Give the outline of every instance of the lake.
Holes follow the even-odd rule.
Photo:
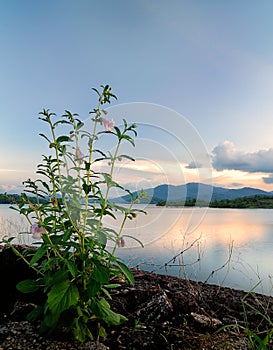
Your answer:
[[[261,281],[254,291],[273,296],[273,210],[267,209],[225,209],[203,208],[178,208],[147,206],[138,206],[146,210],[147,215],[140,214],[133,220],[126,223],[124,234],[136,237],[144,243],[144,249],[132,239],[125,237],[126,247],[117,249],[117,254],[125,260],[130,266],[160,273],[173,275],[220,285],[248,291]],[[9,233],[16,236],[17,232],[29,230],[28,224],[17,213],[10,209],[8,205],[0,205],[0,235]],[[113,229],[117,229],[121,218],[116,220],[108,219],[106,223]],[[30,235],[20,235],[19,241],[31,244]]]

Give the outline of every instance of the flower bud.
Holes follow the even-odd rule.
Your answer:
[[[121,237],[117,242],[118,247],[125,247],[125,241],[123,237]]]

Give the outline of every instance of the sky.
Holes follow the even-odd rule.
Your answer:
[[[204,0],[114,0],[49,0],[45,1],[29,0],[0,0],[0,122],[0,192],[21,192],[24,179],[35,177],[36,166],[41,160],[41,155],[48,153],[47,146],[38,134],[47,132],[46,126],[38,118],[38,114],[44,107],[61,116],[65,109],[78,114],[84,120],[88,120],[89,112],[96,104],[96,97],[90,88],[109,83],[119,100],[111,104],[108,117],[114,119],[117,126],[125,118],[138,124],[139,136],[135,149],[125,149],[137,159],[134,163],[124,162],[118,167],[117,179],[132,189],[150,187],[164,183],[181,184],[194,181],[232,188],[251,186],[269,191],[273,191],[273,23],[272,19],[273,1],[232,0],[228,1]],[[107,146],[111,147],[111,143],[102,138],[101,147]]]

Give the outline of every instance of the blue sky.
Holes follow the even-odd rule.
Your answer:
[[[50,0],[46,1],[28,0],[0,0],[0,42],[1,46],[0,67],[0,192],[5,190],[16,191],[23,180],[31,176],[47,147],[37,135],[45,130],[37,115],[42,108],[49,108],[60,115],[66,108],[86,119],[96,100],[90,89],[105,84],[110,84],[117,95],[119,104],[139,102],[162,105],[162,113],[137,115],[135,120],[146,125],[140,131],[141,140],[146,139],[146,148],[139,143],[138,151],[134,151],[137,161],[128,174],[125,170],[121,180],[128,184],[137,182],[140,186],[171,182],[175,184],[191,181],[210,182],[209,173],[214,184],[231,187],[253,186],[273,190],[273,97],[273,23],[272,19],[273,5],[271,1],[232,0],[228,1],[198,0],[146,1],[104,0],[100,1],[84,0]],[[202,170],[205,150],[211,161],[211,170],[207,172]],[[187,150],[185,154],[174,145],[178,138]],[[187,135],[192,135],[192,141],[184,142]],[[164,129],[165,136],[156,132],[159,128]],[[133,118],[135,105],[128,111]],[[132,181],[134,169],[137,179]],[[158,150],[159,143],[165,151]]]

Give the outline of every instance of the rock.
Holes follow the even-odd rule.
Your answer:
[[[9,329],[5,326],[0,326],[0,341],[2,337],[7,335],[9,331]]]
[[[192,311],[191,316],[195,322],[201,326],[203,328],[211,328],[215,329],[223,324],[222,323],[220,320],[219,320],[215,318],[199,314],[193,312]]]
[[[139,318],[140,320],[144,320],[149,323],[153,322],[157,322],[168,315],[172,310],[173,308],[171,303],[166,294],[164,290],[161,289],[160,291],[155,294],[149,299],[138,307],[138,308],[135,312],[136,318]]]

